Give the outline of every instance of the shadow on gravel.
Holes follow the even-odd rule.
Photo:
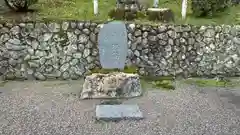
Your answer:
[[[237,109],[240,109],[240,95],[236,93],[234,93],[230,91],[220,91],[219,94],[219,96],[227,99],[229,101],[227,102],[235,105]]]
[[[0,83],[0,87],[4,87],[5,85],[8,81],[1,81]]]

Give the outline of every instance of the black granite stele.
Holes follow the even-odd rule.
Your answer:
[[[97,105],[96,108],[96,118],[97,120],[110,121],[127,120],[139,120],[143,119],[143,115],[141,111],[140,110],[138,105],[126,105],[120,104],[122,105]]]

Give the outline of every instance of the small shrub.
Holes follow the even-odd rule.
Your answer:
[[[232,0],[233,5],[235,5],[240,4],[240,0]]]
[[[147,16],[145,12],[141,11],[138,11],[136,17],[139,19],[146,18],[146,16]]]
[[[135,11],[131,11],[119,8],[113,8],[115,9],[111,9],[108,13],[108,15],[111,19],[118,20],[135,20],[133,19],[137,18],[137,12]]]
[[[38,0],[5,0],[6,5],[11,9],[15,11],[27,11],[29,7],[30,6],[38,2]]]
[[[151,1],[149,0],[137,0],[138,8],[139,6],[140,10],[146,10],[151,7],[150,4],[151,6]]]
[[[115,9],[111,9],[108,13],[108,15],[111,19],[120,20],[124,20],[125,18],[125,11],[123,9],[119,9],[113,8]]]
[[[137,12],[133,11],[127,11],[129,12],[125,12],[125,14],[124,18],[129,21],[132,20],[136,19],[137,17]]]
[[[231,5],[231,0],[192,0],[192,7],[193,15],[198,17],[203,16],[212,16],[216,14],[218,12],[223,10],[228,7],[229,7],[230,3]]]

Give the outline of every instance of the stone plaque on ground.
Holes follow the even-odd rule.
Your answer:
[[[138,105],[126,105],[120,104],[122,105],[97,105],[96,108],[96,119],[99,120],[109,121],[124,120],[139,120],[143,119],[143,115],[141,111],[140,110]]]
[[[102,68],[107,69],[112,69],[116,68],[119,69],[123,69],[125,65],[125,61],[127,56],[127,51],[128,47],[127,40],[127,31],[126,27],[124,23],[119,21],[115,21],[104,24],[99,33],[98,38],[99,49],[100,61]]]

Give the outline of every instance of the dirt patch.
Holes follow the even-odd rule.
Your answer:
[[[4,22],[8,21],[9,22],[30,22],[37,21],[37,11],[33,10],[31,10],[27,12],[22,12],[8,11],[0,12],[0,21],[4,23]]]

